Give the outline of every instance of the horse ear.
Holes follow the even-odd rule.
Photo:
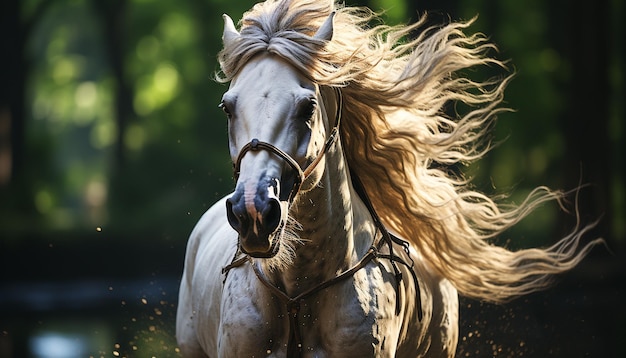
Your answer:
[[[237,38],[241,35],[239,33],[236,29],[232,19],[227,15],[223,14],[224,25],[224,29],[222,39],[224,45],[227,46],[226,45],[231,43]]]
[[[317,39],[328,41],[332,40],[333,32],[333,21],[336,11],[333,11],[318,30],[313,37]]]

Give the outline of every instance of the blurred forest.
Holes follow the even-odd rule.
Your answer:
[[[227,153],[226,121],[217,106],[226,87],[213,81],[222,28],[221,13],[229,13],[236,21],[255,1],[200,0],[168,1],[142,0],[4,0],[0,6],[3,78],[0,89],[0,357],[49,357],[37,351],[38,339],[54,333],[83,334],[86,349],[76,356],[176,356],[172,325],[186,239],[202,213],[233,188],[230,159]],[[516,76],[506,92],[505,103],[516,111],[500,115],[493,139],[503,142],[484,159],[464,170],[477,187],[491,194],[513,193],[507,200],[517,203],[538,184],[570,191],[583,183],[578,199],[583,224],[602,218],[588,238],[605,237],[608,248],[597,248],[586,262],[551,293],[532,297],[515,306],[495,307],[463,300],[460,356],[625,356],[625,348],[610,343],[626,338],[626,313],[615,303],[624,299],[626,238],[625,135],[625,82],[626,6],[622,0],[575,1],[509,0],[373,0],[345,2],[385,11],[383,16],[389,24],[408,23],[429,11],[431,25],[479,17],[468,31],[485,33],[499,48],[498,58],[507,60]],[[574,227],[576,216],[548,204],[519,225],[501,243],[512,247],[549,245]],[[550,322],[554,310],[569,318],[565,323]],[[534,304],[531,315],[519,307]],[[520,318],[522,330],[512,328]]]

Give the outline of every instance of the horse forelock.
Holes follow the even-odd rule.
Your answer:
[[[412,243],[439,274],[451,281],[462,295],[498,302],[545,287],[548,275],[566,271],[578,263],[590,249],[590,243],[579,250],[578,243],[586,228],[576,227],[571,234],[549,249],[530,249],[513,252],[490,244],[490,240],[517,223],[539,205],[550,200],[560,200],[561,194],[539,187],[519,206],[502,206],[488,195],[472,190],[464,179],[432,167],[433,161],[441,166],[472,162],[482,157],[490,148],[487,134],[497,115],[507,109],[500,106],[505,88],[511,77],[505,75],[498,80],[472,81],[456,74],[466,69],[484,65],[505,66],[503,62],[488,56],[494,47],[481,35],[467,35],[463,32],[472,22],[450,24],[424,30],[417,38],[411,35],[423,26],[425,18],[410,26],[368,26],[378,18],[370,11],[362,8],[335,7],[332,0],[269,0],[256,6],[244,15],[238,41],[225,47],[219,55],[223,74],[217,77],[223,82],[232,79],[248,61],[258,53],[267,52],[279,55],[320,85],[342,87],[344,103],[341,137],[348,161],[364,183],[375,207],[385,224]],[[333,10],[336,10],[333,38],[327,43],[311,37]],[[443,108],[450,103],[466,103],[471,109],[457,117],[449,117]]]
[[[217,75],[218,80],[224,82],[230,81],[252,57],[260,53],[271,53],[282,57],[303,73],[313,79],[313,74],[321,57],[319,53],[325,45],[326,41],[314,38],[314,34],[333,9],[332,1],[310,1],[304,0],[276,1],[270,0],[256,5],[249,11],[244,14],[241,23],[240,36],[236,42],[225,46],[219,55],[220,64],[222,73]]]

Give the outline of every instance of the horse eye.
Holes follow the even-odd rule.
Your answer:
[[[312,98],[306,100],[299,104],[298,115],[298,117],[303,119],[306,120],[310,120],[313,116],[317,107],[317,103],[316,99]]]

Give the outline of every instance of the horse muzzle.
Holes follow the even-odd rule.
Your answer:
[[[279,193],[278,179],[273,179],[261,180],[255,188],[245,184],[238,186],[234,194],[226,201],[227,217],[232,228],[238,232],[239,236],[240,249],[245,253],[253,257],[264,258],[274,257],[277,253],[279,248],[280,235],[277,235],[284,226],[284,212],[281,202],[278,197]]]

